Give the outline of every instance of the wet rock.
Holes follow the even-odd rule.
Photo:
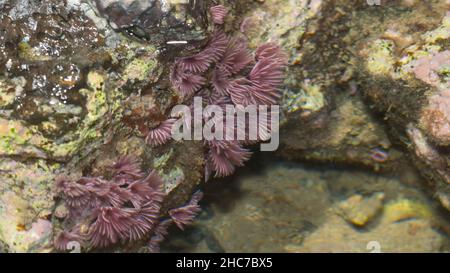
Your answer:
[[[351,61],[351,53],[341,49],[343,43],[340,39],[347,30],[348,19],[344,10],[334,10],[335,5],[326,1],[274,1],[258,4],[243,15],[241,30],[250,40],[250,44],[256,45],[263,40],[270,40],[281,44],[289,56],[290,64],[287,72],[281,105],[283,112],[279,155],[290,159],[320,162],[334,162],[342,164],[350,164],[368,167],[378,171],[394,170],[407,163],[404,156],[391,142],[382,123],[373,116],[361,97],[358,83],[355,79],[356,72]],[[295,10],[294,15],[282,9]]]
[[[7,118],[11,118],[25,122],[27,127],[34,127],[39,135],[50,140],[63,139],[78,128],[86,116],[86,96],[79,92],[87,83],[87,76],[89,67],[107,65],[110,57],[103,48],[105,41],[93,23],[79,11],[68,8],[59,1],[45,1],[41,4],[36,1],[27,1],[8,1],[0,7],[1,11],[0,24],[0,74],[2,78],[2,92],[5,96],[1,108],[9,111]]]
[[[450,175],[448,165],[449,160],[448,147],[449,118],[447,96],[449,85],[449,79],[446,72],[449,64],[447,41],[449,36],[449,24],[448,3],[441,1],[433,1],[430,6],[425,7],[417,2],[411,11],[414,15],[407,13],[403,13],[403,7],[387,5],[383,10],[384,23],[380,26],[367,28],[367,37],[354,44],[358,33],[352,33],[346,38],[352,51],[355,52],[355,62],[361,72],[361,83],[363,94],[378,112],[382,114],[388,126],[391,137],[394,141],[404,145],[410,152],[410,156],[417,167],[428,179],[433,190],[446,208],[449,208],[448,203]],[[377,19],[381,14],[361,11],[361,15],[354,20],[359,27],[367,26],[367,22]]]
[[[149,1],[141,0],[135,0],[131,1],[125,0],[109,0],[107,1],[93,0],[95,3],[101,15],[106,17],[114,29],[121,30],[125,30],[129,33],[149,40],[157,44],[161,44],[168,41],[198,41],[205,38],[205,31],[208,24],[207,17],[207,1],[201,0],[197,1],[181,0],[183,1],[161,0],[153,0]]]
[[[206,188],[203,203],[211,208],[214,213],[209,219],[197,219],[195,226],[205,230],[204,234],[211,234],[219,246],[226,252],[374,252],[373,243],[379,243],[381,252],[435,252],[448,250],[448,220],[440,216],[441,210],[438,203],[433,203],[421,190],[419,184],[406,184],[398,178],[351,169],[334,169],[328,165],[322,168],[269,160],[266,156],[258,159],[249,170],[239,172],[232,181],[223,181],[224,186],[219,190],[216,184]],[[184,252],[214,252],[213,248],[209,248],[205,238],[200,243],[185,245]],[[418,175],[415,179],[424,182]],[[170,238],[167,243],[171,245]]]

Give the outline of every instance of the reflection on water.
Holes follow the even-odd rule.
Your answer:
[[[400,171],[397,177],[373,173],[368,171],[328,166],[313,166],[275,160],[269,156],[260,155],[252,160],[247,167],[231,178],[209,182],[205,187],[205,198],[202,204],[203,210],[196,223],[184,232],[173,230],[170,237],[163,247],[163,252],[369,252],[373,251],[396,252],[415,252],[446,251],[450,250],[450,225],[448,212],[441,209],[422,185],[423,180],[411,170]]]

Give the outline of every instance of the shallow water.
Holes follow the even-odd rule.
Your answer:
[[[315,166],[278,160],[269,155],[261,154],[252,160],[248,167],[230,178],[208,182],[205,192],[205,198],[202,204],[203,211],[194,224],[184,232],[171,231],[172,235],[163,245],[163,252],[369,252],[373,251],[390,252],[438,252],[450,250],[450,244],[448,214],[432,199],[423,186],[424,180],[409,170],[399,171],[397,176],[378,174],[369,171],[328,165]]]

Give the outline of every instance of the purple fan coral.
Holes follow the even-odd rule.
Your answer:
[[[128,235],[128,231],[134,224],[133,213],[130,209],[126,209],[114,207],[101,207],[94,210],[92,214],[92,218],[96,220],[91,224],[89,231],[90,243],[95,247],[107,247],[108,245],[118,243],[119,241],[129,237]]]
[[[219,5],[210,8],[211,17],[215,25],[215,29],[210,40],[205,49],[194,55],[176,59],[171,71],[171,84],[185,99],[189,99],[195,95],[203,97],[203,101],[207,104],[218,105],[223,108],[228,104],[247,106],[252,105],[276,105],[280,98],[279,88],[282,84],[284,71],[287,65],[287,56],[276,43],[267,43],[259,46],[253,56],[249,50],[246,38],[242,37],[230,37],[223,31],[222,26],[228,12],[226,7]],[[250,152],[241,145],[254,143],[252,141],[222,140],[204,142],[210,150],[207,154],[206,177],[213,171],[216,177],[230,176],[238,166],[243,166],[244,162],[250,158]],[[258,140],[268,140],[268,134],[261,135],[258,132]],[[271,125],[262,126],[270,131]]]
[[[185,226],[189,225],[200,211],[201,209],[199,205],[198,206],[199,201],[203,198],[203,193],[199,191],[195,193],[194,193],[191,199],[188,204],[182,207],[169,210],[169,214],[174,223],[181,229],[183,230]]]
[[[60,249],[65,249],[64,245],[69,241],[75,240],[92,247],[106,247],[121,242],[134,241],[142,238],[152,230],[158,222],[160,206],[164,196],[163,188],[163,182],[153,170],[147,175],[140,170],[138,160],[132,157],[122,157],[110,167],[114,171],[112,176],[109,180],[97,177],[83,177],[75,182],[66,177],[62,176],[57,179],[56,184],[59,191],[65,200],[70,212],[70,216],[73,220],[88,223],[83,234],[78,227],[71,232],[63,231],[55,241],[55,248]]]
[[[219,25],[223,24],[228,11],[227,11],[226,7],[225,7],[221,5],[217,5],[210,8],[210,12],[212,16],[212,19],[215,24],[219,24]]]
[[[59,233],[57,237],[55,238],[54,245],[57,250],[63,251],[68,250],[68,245],[69,247],[71,242],[75,242],[79,243],[83,241],[84,239],[82,236],[77,233],[65,231]]]
[[[203,197],[203,193],[200,191],[196,191],[192,196],[190,201],[184,206],[177,208],[169,210],[169,214],[170,218],[162,221],[157,224],[154,230],[153,235],[150,240],[147,246],[150,252],[155,253],[160,251],[160,244],[168,234],[168,229],[173,223],[179,228],[183,230],[185,226],[191,224],[196,216],[200,211],[201,209],[198,203]]]
[[[113,164],[111,169],[112,169],[114,177],[119,180],[123,180],[124,182],[140,178],[145,175],[144,174],[140,168],[140,164],[137,158],[129,156],[123,156],[118,159],[118,161]]]
[[[243,166],[245,161],[249,160],[251,156],[251,152],[243,147],[239,142],[235,141],[222,141],[214,140],[208,142],[209,149],[209,153],[207,158],[207,162],[210,166],[206,170],[215,170],[215,177],[223,177],[228,176],[234,173],[236,165],[237,167]],[[208,172],[207,174],[208,178],[210,175]]]
[[[160,252],[160,243],[164,240],[168,233],[168,228],[173,224],[173,220],[172,219],[168,219],[161,222],[157,225],[151,238],[148,244],[148,248],[151,253],[156,253]]]
[[[146,142],[151,145],[154,146],[158,146],[167,143],[168,141],[171,137],[171,133],[172,127],[176,120],[177,119],[167,119],[159,124],[157,127],[149,130],[146,137]]]

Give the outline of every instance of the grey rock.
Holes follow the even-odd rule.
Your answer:
[[[94,1],[99,11],[100,15],[108,19],[112,27],[117,30],[124,30],[133,35],[151,40],[153,42],[157,41],[161,43],[170,40],[185,40],[189,41],[196,40],[202,40],[204,37],[204,32],[207,26],[206,10],[207,6],[207,1],[202,0],[198,1],[146,0],[109,0],[105,1],[95,0]]]

